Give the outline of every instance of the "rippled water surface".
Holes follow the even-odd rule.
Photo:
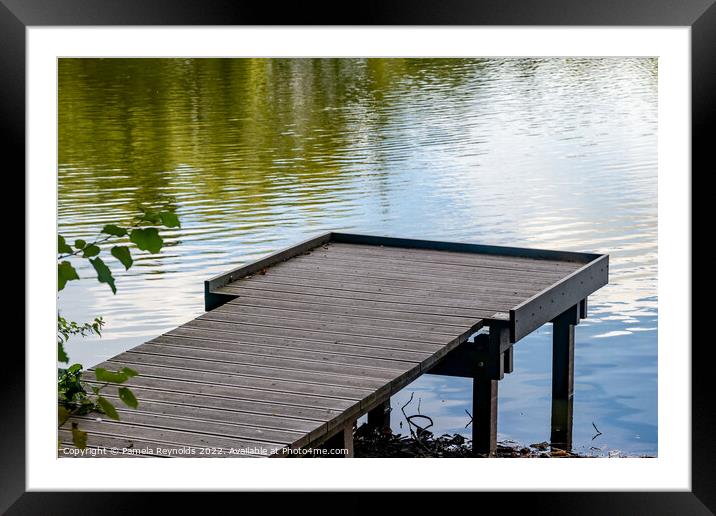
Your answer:
[[[423,238],[607,253],[611,254],[611,283],[590,298],[590,317],[577,327],[574,421],[574,448],[585,453],[657,454],[657,60],[619,59],[266,59],[61,60],[59,64],[59,230],[68,237],[91,239],[104,223],[127,220],[143,206],[173,206],[183,227],[165,232],[168,244],[158,256],[138,256],[134,268],[118,275],[116,296],[87,269],[80,270],[82,281],[70,282],[58,299],[62,314],[80,322],[101,314],[108,323],[102,339],[74,340],[68,348],[72,360],[90,366],[202,314],[203,279],[319,232],[333,230]],[[499,438],[528,443],[550,440],[551,326],[547,325],[515,346],[515,372],[500,382]],[[395,397],[393,425],[399,431],[399,407],[415,392],[413,407],[434,418],[436,432],[470,432],[466,410],[471,411],[471,381],[424,375]]]

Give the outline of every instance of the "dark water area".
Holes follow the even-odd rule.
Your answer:
[[[325,230],[340,230],[370,234],[610,253],[611,283],[590,298],[590,316],[577,327],[573,447],[584,454],[657,454],[657,60],[639,58],[547,59],[63,59],[59,61],[59,231],[69,238],[92,239],[105,223],[129,220],[141,207],[170,206],[178,213],[183,227],[165,232],[166,246],[159,255],[137,255],[134,268],[117,275],[118,294],[97,283],[93,270],[80,268],[81,281],[70,282],[58,297],[62,315],[81,322],[101,314],[108,323],[102,339],[76,339],[67,346],[72,361],[91,366],[203,313],[203,279]],[[499,438],[528,443],[550,440],[551,326],[547,325],[515,345],[515,371],[500,382]],[[434,431],[470,434],[471,380],[424,375],[392,399],[397,409],[411,396],[435,422]],[[401,430],[397,410],[392,424]]]

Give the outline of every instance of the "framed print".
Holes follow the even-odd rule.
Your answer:
[[[356,504],[366,503],[373,491],[477,491],[496,500],[507,490],[516,504],[544,513],[590,513],[707,514],[714,510],[712,418],[706,382],[707,345],[691,337],[691,168],[704,166],[713,111],[716,8],[711,1],[689,1],[675,9],[666,2],[629,2],[618,7],[557,1],[509,6],[496,2],[365,6],[349,21],[317,9],[274,9],[217,2],[157,5],[1,0],[3,110],[7,147],[26,170],[26,349],[6,367],[8,408],[3,443],[3,510],[18,514],[39,512],[50,503],[54,513],[130,510],[134,496],[87,491],[351,491]],[[57,336],[57,357],[46,351],[52,329]]]

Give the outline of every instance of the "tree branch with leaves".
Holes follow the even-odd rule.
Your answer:
[[[108,285],[114,295],[117,291],[114,276],[111,269],[100,255],[108,249],[110,255],[122,265],[127,272],[134,263],[132,252],[143,251],[153,254],[158,254],[165,245],[158,228],[179,228],[180,224],[177,216],[170,210],[143,211],[127,225],[106,224],[92,242],[77,238],[71,246],[63,235],[58,234],[58,293],[64,289],[68,282],[81,279],[75,267],[76,261],[87,260],[97,274],[97,280]],[[117,396],[129,408],[138,408],[138,401],[133,392],[123,384],[132,377],[137,376],[138,372],[126,367],[116,371],[94,368],[94,381],[86,381],[86,372],[81,364],[76,363],[66,368],[58,367],[58,428],[62,428],[73,416],[98,412],[119,421],[119,415],[114,404],[101,394],[110,386],[117,387]],[[96,317],[92,322],[82,323],[67,320],[58,313],[57,340],[57,360],[63,364],[69,364],[70,360],[66,350],[66,344],[71,337],[101,336],[104,323],[103,317]],[[77,422],[71,422],[72,444],[83,450],[88,444],[87,433],[81,430]]]

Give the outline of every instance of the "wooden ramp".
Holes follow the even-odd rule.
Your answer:
[[[90,446],[152,450],[153,454],[184,456],[256,456],[283,455],[279,450],[313,447],[336,435],[350,449],[352,424],[361,414],[382,412],[390,396],[429,370],[468,368],[466,374],[490,383],[511,370],[512,344],[530,332],[573,308],[580,313],[571,325],[586,314],[586,297],[607,282],[609,256],[327,233],[205,282],[206,314],[97,366],[113,370],[127,365],[141,374],[127,382],[140,401],[138,409],[120,409],[120,422],[93,416],[74,418],[89,435]],[[467,340],[485,326],[493,337],[474,340]],[[62,442],[71,443],[70,432],[60,431]]]

